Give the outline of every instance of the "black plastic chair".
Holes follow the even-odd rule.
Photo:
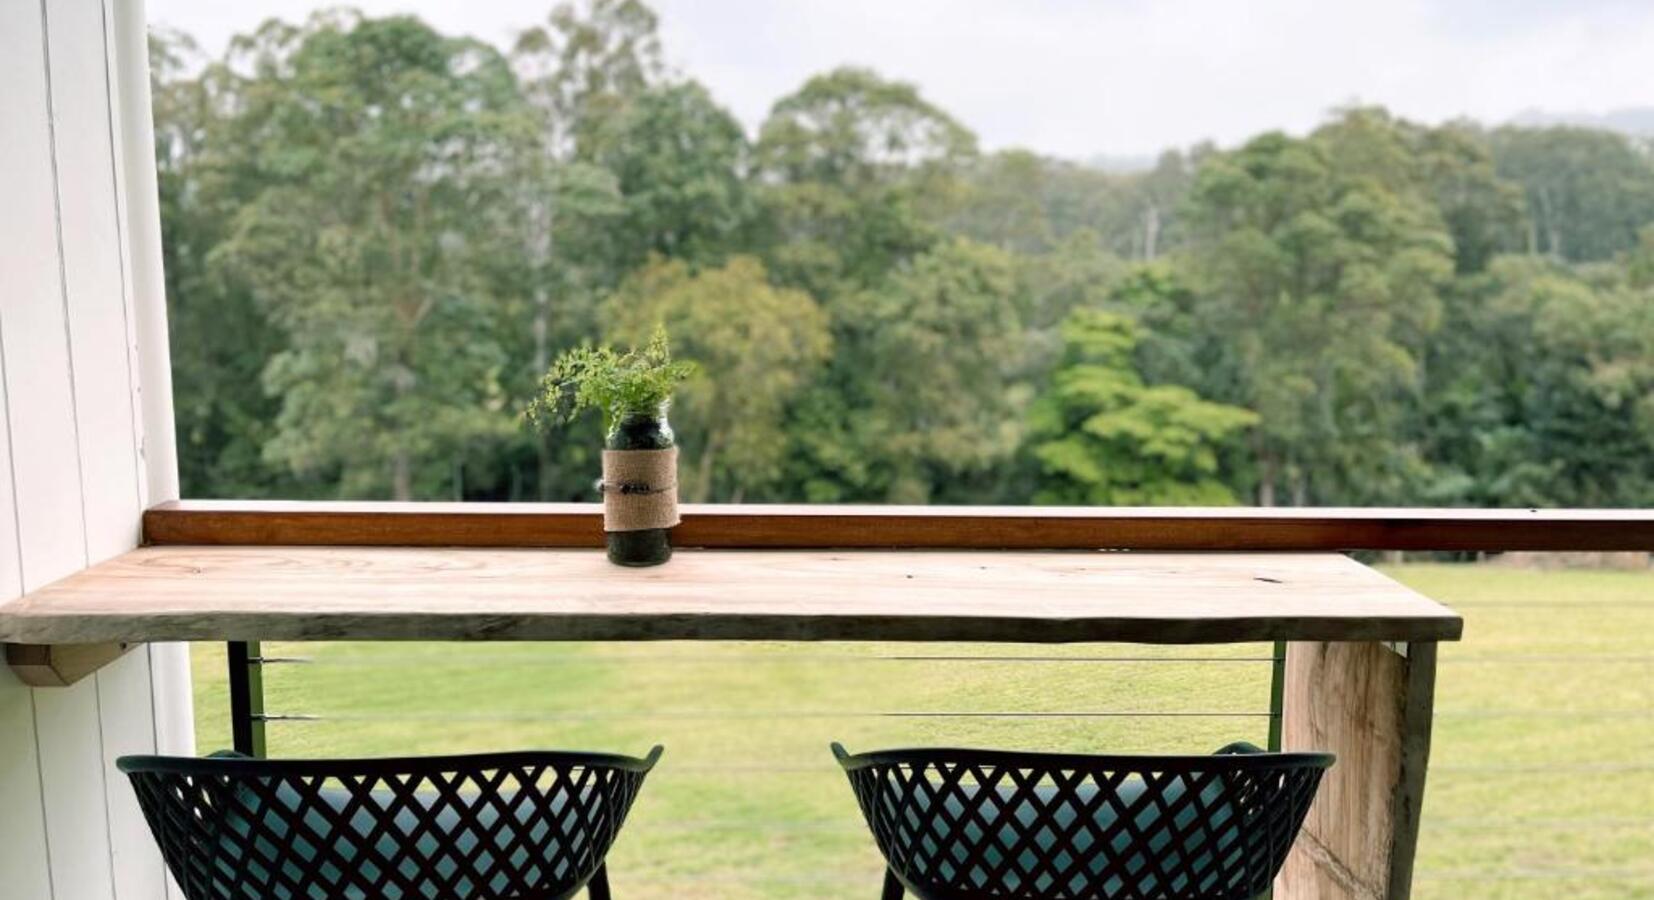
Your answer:
[[[587,887],[593,900],[609,898],[604,860],[646,776],[663,752],[657,745],[646,758],[574,752],[533,752],[413,758],[326,760],[262,760],[232,754],[201,758],[130,756],[116,762],[130,779],[165,860],[189,900],[496,900],[561,900]]]
[[[836,742],[831,747],[846,773],[887,867],[883,898],[894,900],[909,891],[923,900],[1022,898],[1026,900],[1153,900],[1253,898],[1267,891],[1286,857],[1333,755],[1309,753],[1265,753],[1247,744],[1230,745],[1212,756],[1101,756],[956,749],[908,749],[850,755]]]

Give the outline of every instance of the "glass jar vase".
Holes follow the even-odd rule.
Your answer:
[[[664,404],[654,413],[621,413],[610,425],[605,441],[605,448],[609,450],[665,450],[675,446],[675,438],[668,419],[668,404]],[[670,528],[652,528],[643,530],[606,532],[607,556],[612,563],[625,566],[650,566],[662,564],[671,558]]]

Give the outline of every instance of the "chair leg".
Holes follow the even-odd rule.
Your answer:
[[[598,867],[598,868],[587,884],[587,892],[588,900],[612,900],[606,873],[606,863]]]
[[[881,896],[881,900],[901,900],[904,896],[904,887],[893,871],[887,868]]]

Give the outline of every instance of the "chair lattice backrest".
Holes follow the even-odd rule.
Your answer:
[[[925,900],[974,900],[978,898],[1024,898],[1028,900],[1220,900],[1256,897],[1265,891],[1284,862],[1332,756],[1323,754],[1225,751],[1213,756],[1096,756],[945,749],[898,750],[853,756],[833,744],[893,880]]]
[[[602,754],[542,752],[394,759],[285,761],[230,757],[124,757],[117,764],[128,775],[167,864],[190,900],[337,900],[439,900],[549,899],[571,897],[596,876],[645,778],[662,751],[657,747],[644,759]]]

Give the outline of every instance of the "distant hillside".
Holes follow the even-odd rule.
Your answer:
[[[1604,129],[1638,137],[1654,137],[1654,106],[1618,108],[1604,113],[1568,112],[1552,112],[1536,109],[1525,110],[1511,119],[1511,124],[1538,127],[1564,125]]]
[[[1085,159],[1082,164],[1089,168],[1113,174],[1130,174],[1146,172],[1153,170],[1157,159],[1156,155],[1146,154],[1128,155],[1098,154]]]

